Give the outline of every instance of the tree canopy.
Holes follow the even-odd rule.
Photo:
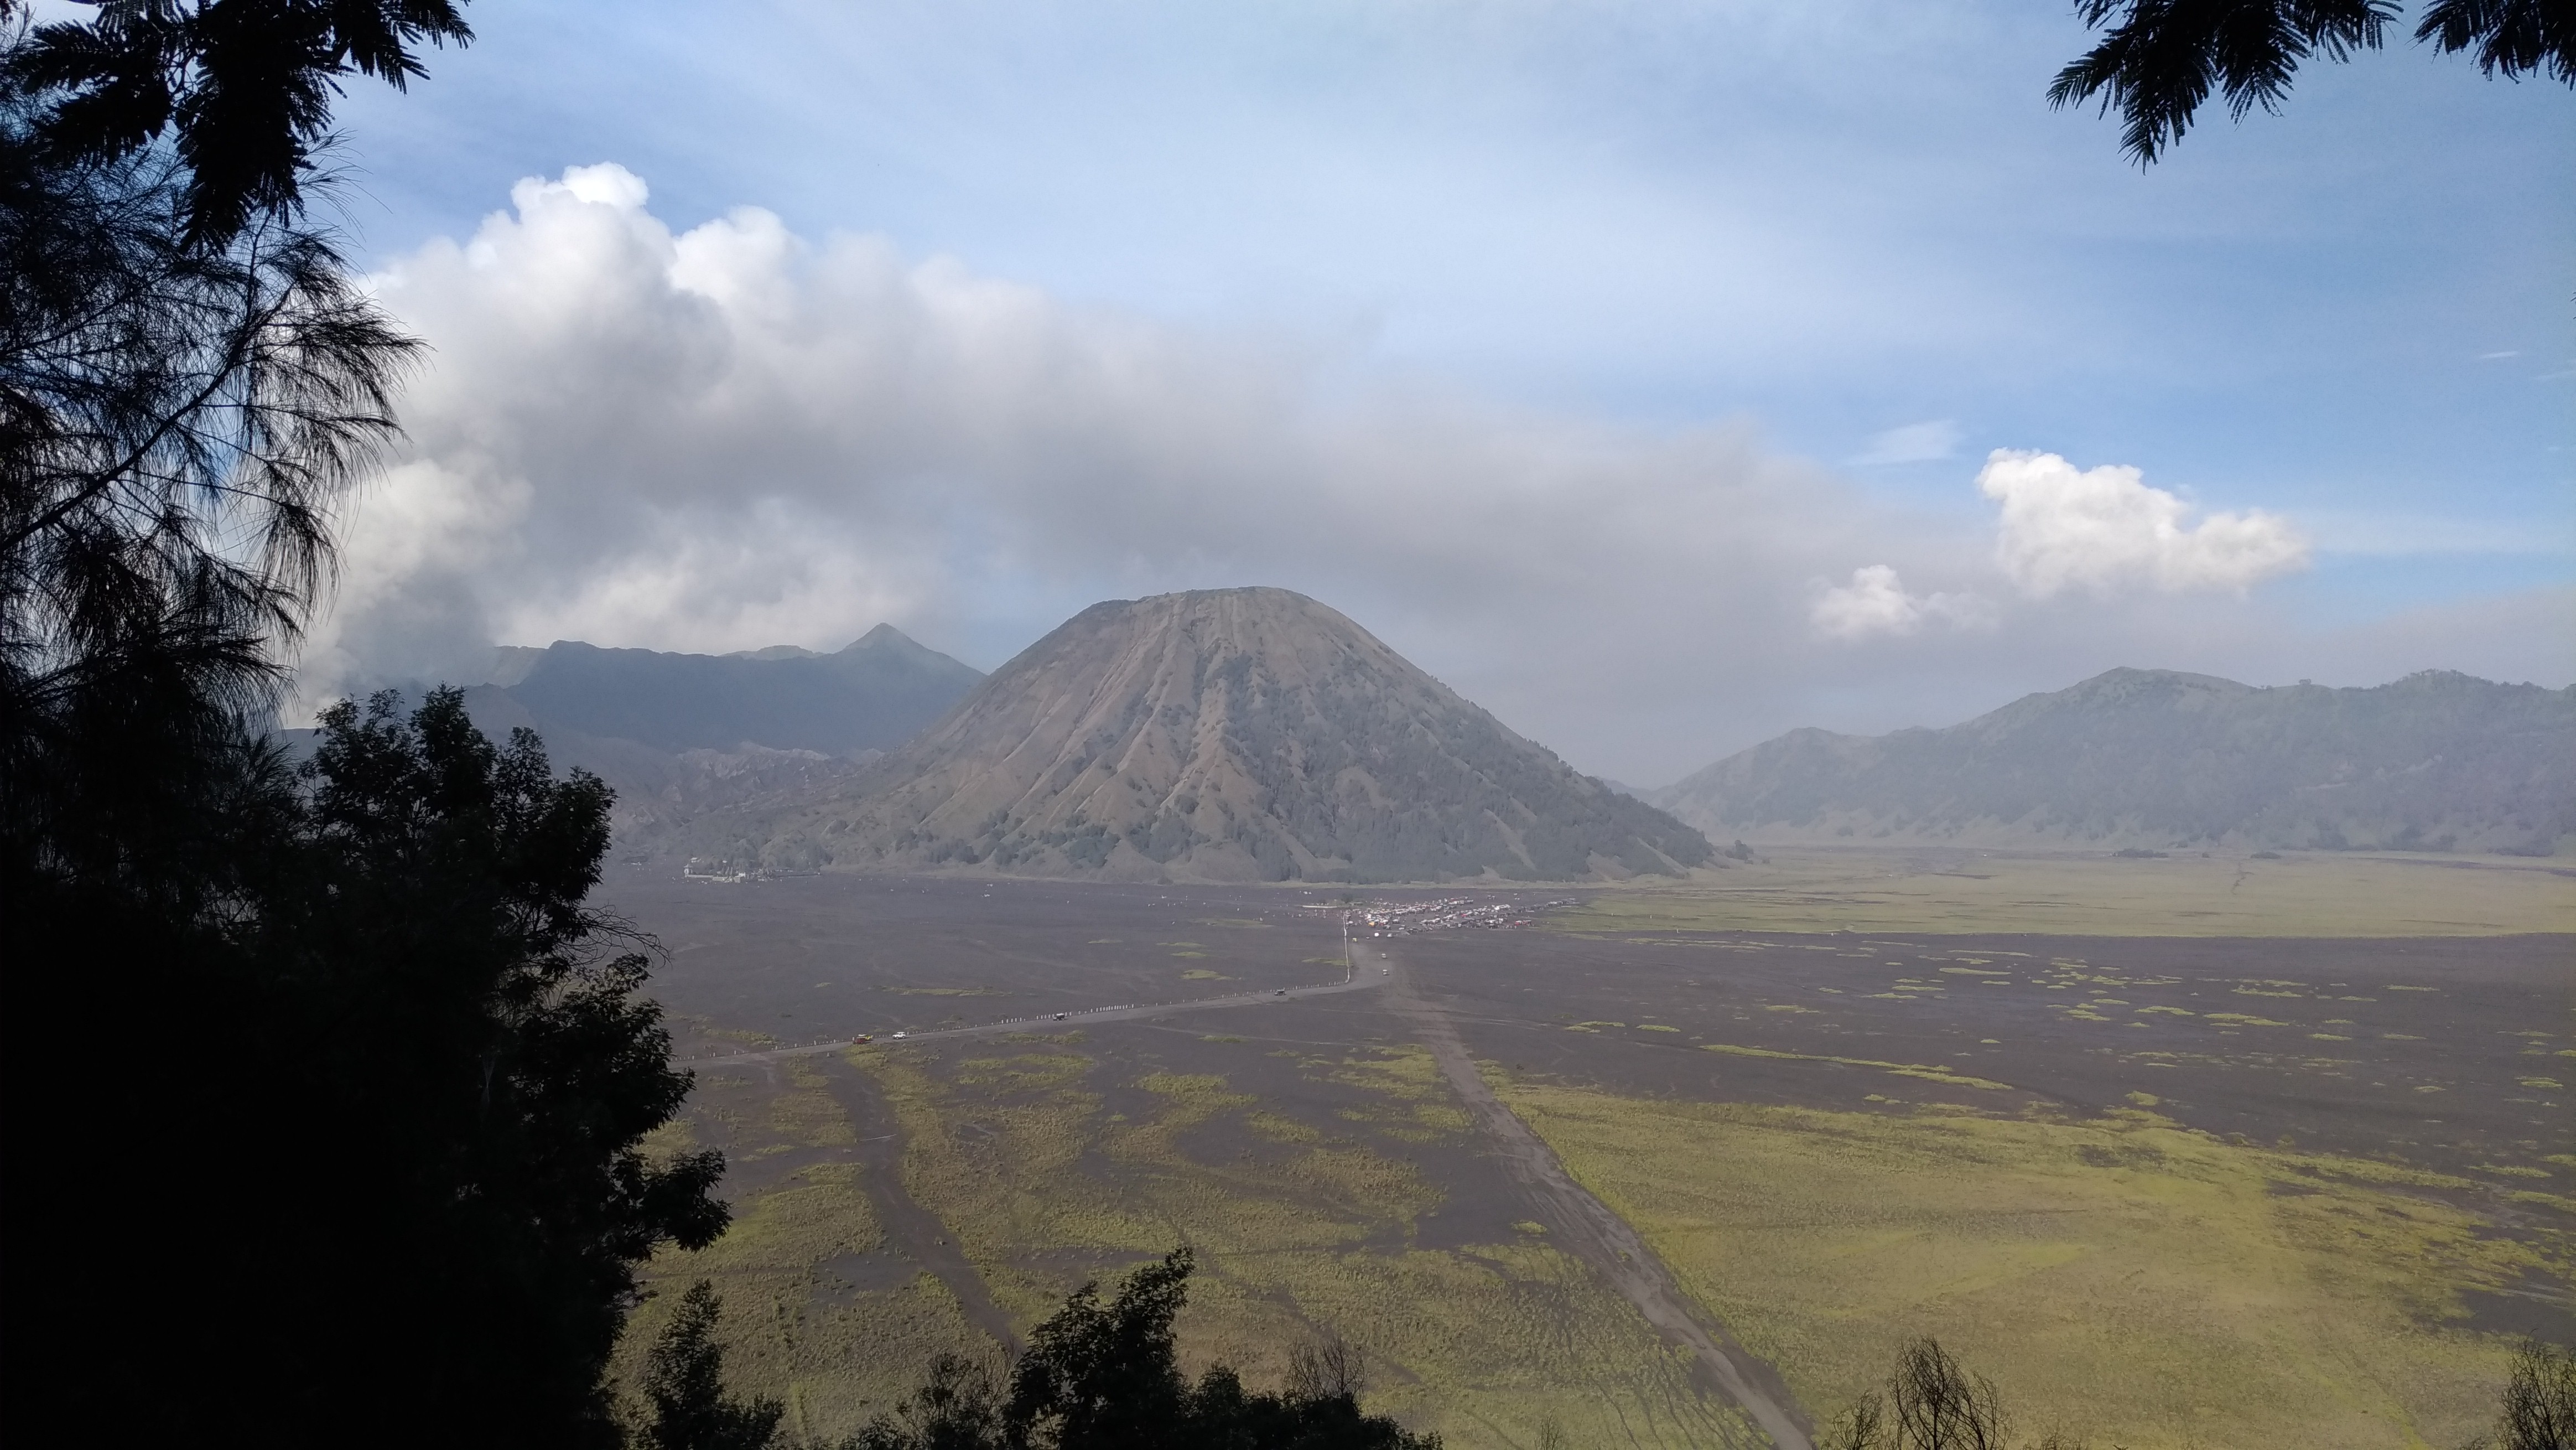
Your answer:
[[[608,791],[584,774],[557,780],[532,734],[498,747],[474,728],[451,689],[404,715],[390,696],[329,711],[312,760],[291,771],[275,746],[242,733],[163,787],[187,808],[78,832],[70,862],[33,851],[13,812],[8,887],[7,1141],[14,1162],[66,1187],[11,1201],[11,1238],[48,1251],[14,1256],[7,1277],[19,1382],[3,1412],[16,1425],[51,1423],[110,1402],[134,1433],[180,1440],[231,1437],[255,1425],[269,1444],[336,1443],[361,1425],[370,1441],[429,1446],[614,1446],[620,1433],[602,1373],[636,1291],[635,1268],[663,1242],[702,1247],[725,1227],[718,1154],[649,1159],[639,1145],[686,1096],[654,1004],[639,995],[649,958],[621,924],[584,904],[606,846]],[[63,1085],[98,1077],[93,1039],[116,1042],[105,1079],[68,1095]],[[158,1322],[139,1340],[126,1322],[145,1305]],[[98,868],[130,843],[137,869]]]
[[[683,1293],[674,1315],[648,1354],[641,1387],[651,1417],[642,1436],[644,1450],[760,1450],[771,1442],[785,1411],[777,1399],[740,1400],[725,1393],[722,1347],[715,1336],[722,1304],[710,1280],[698,1279]]]
[[[2402,12],[2392,0],[2078,0],[2076,12],[2087,26],[2104,32],[2098,45],[2062,69],[2047,92],[2052,106],[2065,107],[2099,99],[2103,113],[2119,112],[2123,150],[2141,165],[2152,164],[2190,129],[2201,107],[2217,96],[2236,120],[2256,108],[2278,112],[2299,66],[2314,57],[2341,62],[2359,51],[2380,49]],[[2576,0],[2433,0],[2413,35],[2445,53],[2473,52],[2483,73],[2517,81],[2527,74],[2548,76],[2576,87]]]
[[[487,740],[453,692],[334,706],[300,769],[267,727],[285,655],[330,573],[333,512],[396,431],[391,396],[415,348],[361,291],[326,235],[303,222],[340,77],[417,77],[417,47],[467,36],[450,0],[109,0],[93,21],[26,28],[22,6],[0,0],[0,962],[12,1009],[0,1023],[0,1126],[13,1169],[5,1281],[12,1377],[0,1422],[24,1440],[112,1416],[119,1437],[183,1442],[610,1447],[624,1438],[602,1372],[636,1294],[635,1268],[661,1244],[704,1245],[725,1226],[714,1153],[653,1160],[640,1147],[687,1093],[644,983],[651,945],[588,903],[607,844],[608,790],[580,772],[558,780],[534,736]]]
[[[1180,1369],[1174,1320],[1185,1303],[1195,1258],[1186,1246],[1134,1271],[1105,1304],[1093,1283],[1080,1287],[1057,1313],[1037,1327],[1011,1370],[1005,1395],[989,1367],[951,1354],[936,1360],[920,1388],[890,1415],[880,1416],[839,1450],[1298,1450],[1439,1450],[1440,1436],[1408,1433],[1391,1417],[1366,1415],[1357,1402],[1362,1388],[1359,1353],[1334,1336],[1293,1352],[1288,1382],[1276,1391],[1249,1391],[1231,1366],[1211,1364],[1193,1384]]]
[[[8,61],[21,83],[57,96],[37,133],[50,154],[60,160],[113,161],[132,157],[168,137],[181,170],[181,237],[192,245],[217,249],[263,219],[300,215],[317,152],[328,143],[331,107],[347,75],[371,75],[400,89],[426,74],[419,48],[472,40],[455,0],[101,0],[96,19],[40,25]]]

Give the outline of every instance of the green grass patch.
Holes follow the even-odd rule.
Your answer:
[[[2263,862],[2187,853],[2156,860],[2110,860],[2095,855],[1788,849],[1771,852],[1771,859],[1678,885],[1625,886],[1598,892],[1584,906],[1542,917],[1545,929],[1633,936],[1664,932],[1736,931],[2174,936],[2394,937],[2576,932],[2576,884],[2552,868],[2484,858],[2319,853]]]
[[[1051,1311],[1082,1278],[1108,1278],[1179,1241],[1194,1245],[1201,1267],[1179,1326],[1185,1363],[1231,1362],[1255,1385],[1284,1374],[1286,1351],[1325,1324],[1363,1344],[1377,1368],[1369,1406],[1444,1433],[1455,1450],[1504,1450],[1536,1444],[1541,1425],[1554,1420],[1576,1443],[1755,1449],[1749,1428],[1696,1393],[1689,1366],[1593,1273],[1520,1228],[1497,1223],[1492,1242],[1434,1251],[1413,1247],[1428,1217],[1451,1207],[1419,1154],[1466,1152],[1470,1120],[1425,1050],[1403,1049],[1278,1058],[1315,1082],[1363,1094],[1328,1115],[1252,1090],[1229,1075],[1089,1059],[1090,1071],[1054,1073],[1045,1084],[1010,1088],[912,1056],[869,1060],[910,1132],[903,1174],[913,1197],[948,1223],[998,1300],[1024,1326]],[[877,1350],[886,1359],[918,1360],[912,1345],[891,1340]]]
[[[1996,1381],[2022,1424],[2140,1450],[2215,1444],[2351,1450],[2463,1444],[2491,1421],[2509,1341],[2470,1330],[2463,1291],[2570,1278],[2569,1244],[2561,1232],[2511,1238],[2444,1188],[2466,1181],[2371,1161],[2226,1144],[2136,1108],[2081,1123],[1967,1114],[1931,1107],[1909,1115],[1630,1099],[1579,1088],[1504,1082],[1505,1098],[1596,1193],[1640,1229],[1691,1290],[1782,1371],[1807,1406],[1829,1412],[1873,1384],[1906,1338],[1929,1333]]]

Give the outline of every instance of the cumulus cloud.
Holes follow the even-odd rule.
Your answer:
[[[2242,593],[2256,583],[2308,567],[2309,544],[2286,520],[2259,510],[2210,514],[2193,527],[2184,524],[2193,507],[2170,492],[2146,486],[2137,467],[2106,465],[2081,471],[2056,454],[1998,448],[1976,478],[1979,491],[2002,506],[1995,557],[2007,576],[2030,597],[2046,599],[2075,589],[2099,595],[2139,586],[2170,593],[2215,591]]]
[[[1896,569],[1885,565],[1870,565],[1855,570],[1848,585],[1825,587],[1810,609],[1810,620],[1820,634],[1839,640],[1857,640],[1875,636],[1907,636],[1933,625],[1991,627],[1997,619],[1989,602],[1972,593],[1935,592],[1918,596],[1906,590]]]
[[[377,292],[435,351],[402,406],[410,443],[344,521],[344,583],[305,660],[306,699],[391,678],[470,678],[494,643],[590,642],[716,652],[783,643],[836,648],[882,620],[989,668],[1086,603],[1171,589],[1274,583],[1323,598],[1580,767],[1652,782],[1798,723],[1857,728],[1939,722],[2121,662],[2217,667],[2216,641],[2255,626],[2236,599],[2085,593],[2106,578],[2225,589],[2286,566],[2226,539],[2286,537],[2263,515],[2180,526],[2181,506],[2102,510],[2045,474],[2034,489],[1999,454],[1980,481],[2005,503],[2006,571],[2035,594],[2086,586],[2053,609],[2002,617],[1972,583],[1995,569],[1976,520],[1907,514],[1822,468],[1769,450],[1746,422],[1670,429],[1495,404],[1303,338],[1191,330],[1065,300],[870,236],[798,237],[773,214],[747,207],[683,231],[654,215],[644,181],[613,165],[522,182],[469,239],[433,241],[384,268]],[[1909,637],[1903,654],[1816,647],[1826,638]],[[2119,469],[2080,474],[2111,478],[2115,498],[2173,501]]]

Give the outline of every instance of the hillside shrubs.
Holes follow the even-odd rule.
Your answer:
[[[1004,1381],[984,1366],[951,1355],[938,1359],[921,1386],[891,1415],[881,1416],[838,1450],[1438,1450],[1439,1436],[1410,1434],[1389,1417],[1364,1415],[1357,1400],[1363,1385],[1361,1356],[1350,1345],[1330,1337],[1294,1352],[1287,1383],[1277,1391],[1248,1391],[1233,1368],[1216,1364],[1191,1383],[1177,1365],[1173,1319],[1184,1302],[1193,1258],[1185,1247],[1135,1272],[1105,1304],[1094,1285],[1085,1285],[1036,1330]]]

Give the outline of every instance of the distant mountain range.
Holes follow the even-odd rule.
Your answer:
[[[984,678],[981,672],[881,624],[844,649],[829,654],[786,646],[718,656],[607,648],[566,641],[543,648],[503,648],[487,681],[466,688],[468,712],[485,731],[498,737],[521,725],[539,731],[556,766],[585,768],[604,778],[619,794],[613,817],[621,852],[649,852],[673,846],[674,832],[710,813],[813,793],[908,739],[948,710]]]
[[[2048,844],[2140,849],[2219,845],[2290,849],[2456,849],[2546,855],[2576,830],[2576,690],[2492,683],[2452,672],[2423,672],[2378,688],[2253,687],[2210,676],[2119,668],[2059,692],[2034,695],[1960,725],[1863,738],[1804,728],[1739,753],[1643,798],[1714,837],[1770,842]]]
[[[546,725],[591,736],[632,741],[669,753],[696,749],[735,750],[746,744],[844,757],[897,746],[937,719],[983,679],[981,673],[882,624],[842,650],[827,654],[786,646],[719,656],[605,648],[560,641],[544,649],[504,649],[490,683]]]
[[[1425,674],[1333,609],[1285,590],[1237,589],[1108,602],[1086,610],[988,677],[883,625],[834,654],[782,647],[717,657],[560,643],[502,652],[491,679],[466,693],[485,729],[537,728],[558,765],[591,768],[617,788],[619,849],[787,868],[964,869],[1131,879],[1391,881],[1597,879],[1726,865],[1708,843],[1963,844],[2103,849],[2433,849],[2548,855],[2576,835],[2576,693],[2428,671],[2378,688],[2252,687],[2209,676],[2122,668],[1951,727],[1867,737],[1798,729],[1654,791],[1586,778]]]
[[[1024,874],[1211,881],[1567,880],[1681,873],[1712,858],[1701,834],[1578,773],[1424,673],[1336,611],[1284,589],[1232,589],[1102,603],[1084,611],[995,672],[938,724],[888,756],[824,786],[817,798],[708,823],[725,852],[771,865],[873,869],[972,868]]]

